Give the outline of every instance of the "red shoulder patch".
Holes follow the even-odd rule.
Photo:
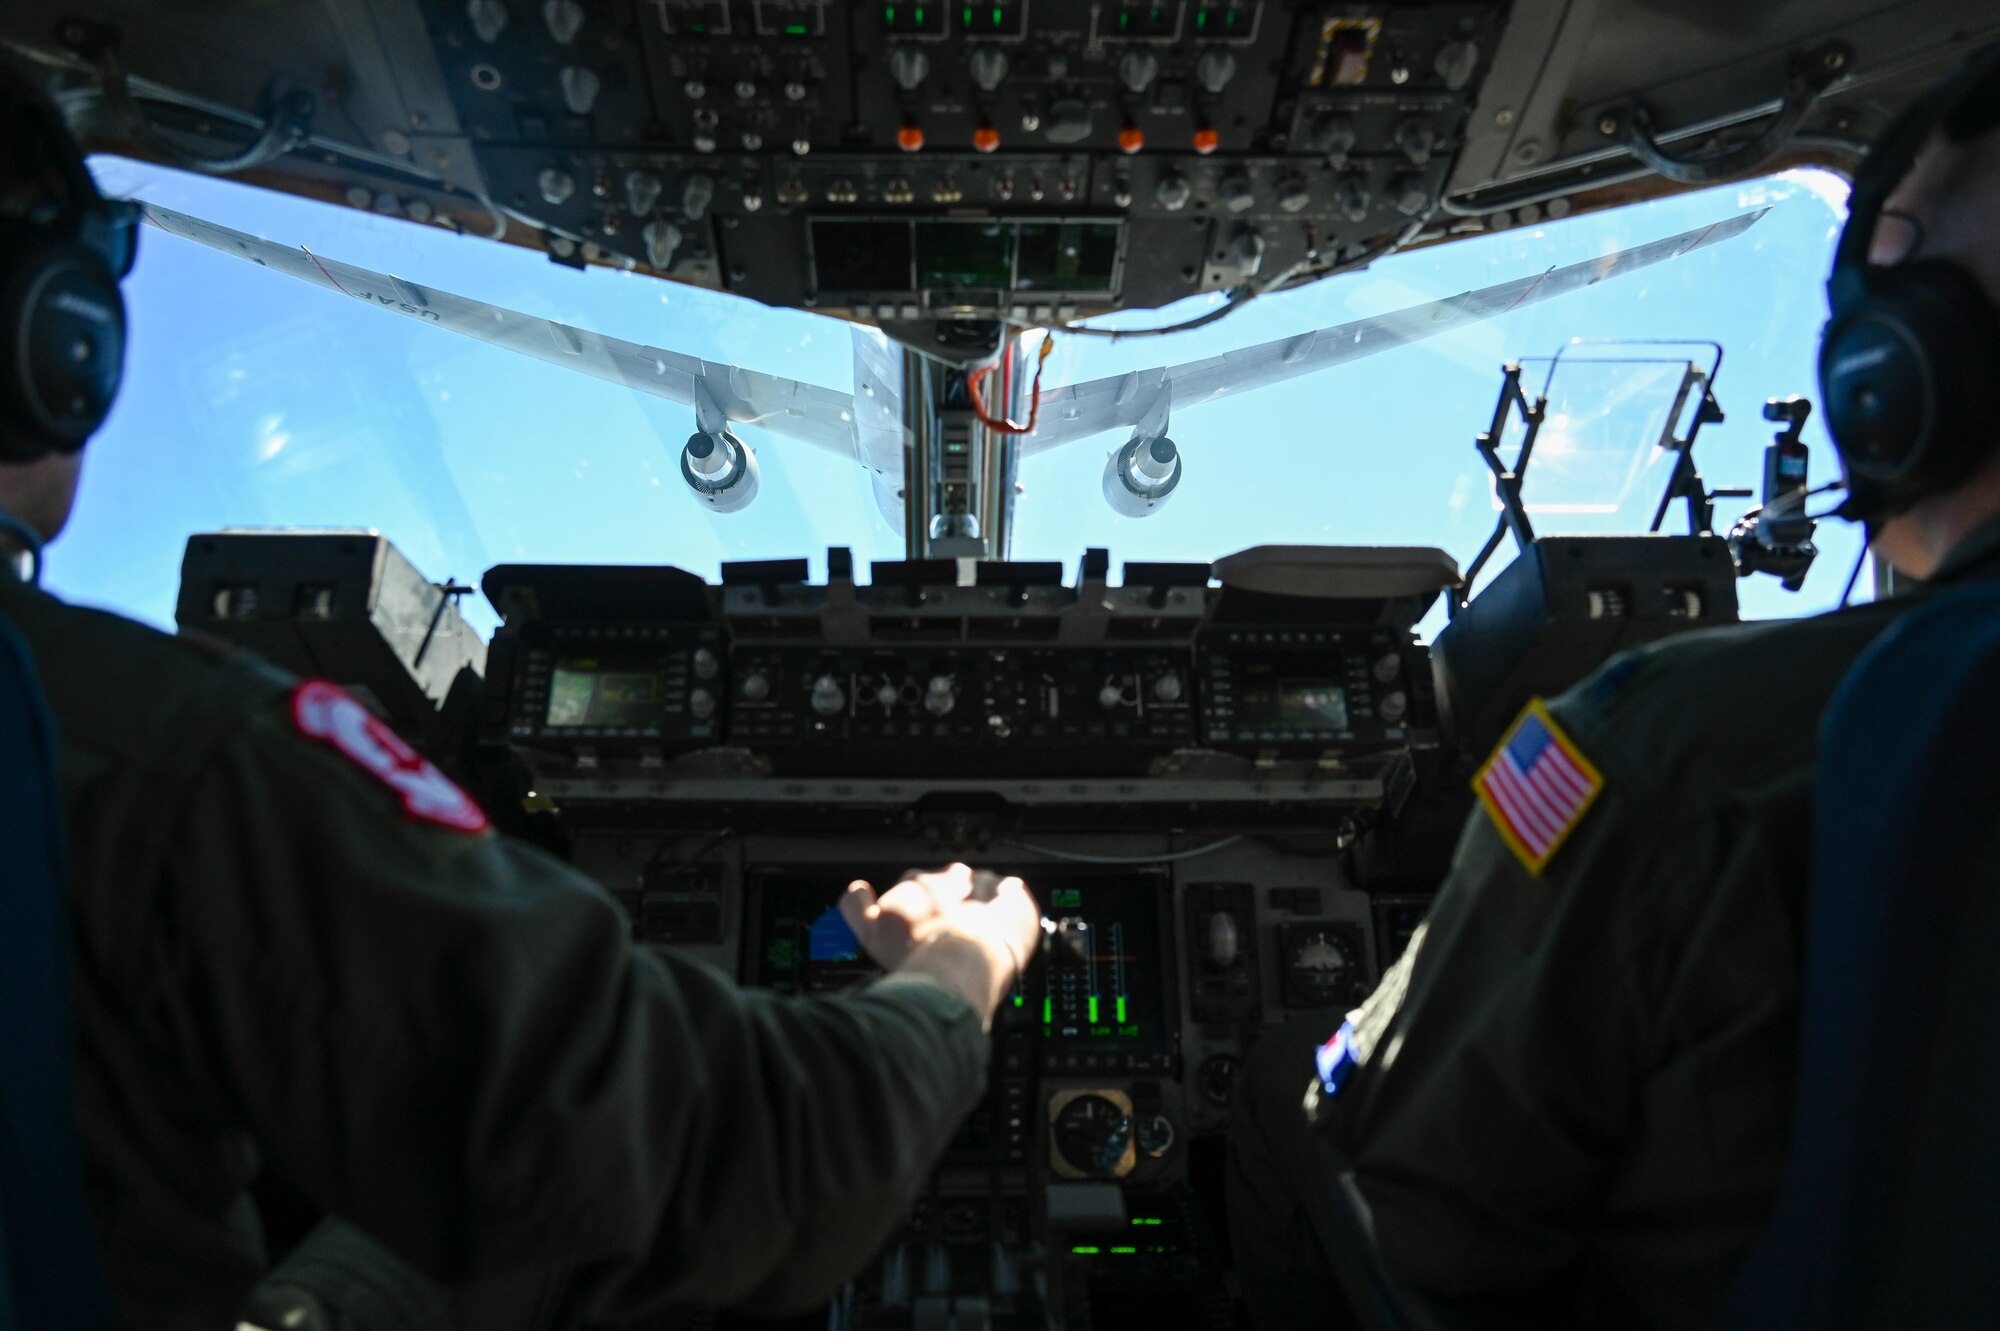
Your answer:
[[[408,818],[461,832],[478,834],[489,829],[489,820],[472,798],[343,689],[326,681],[313,680],[299,684],[291,696],[291,716],[300,733],[326,743],[396,793]]]

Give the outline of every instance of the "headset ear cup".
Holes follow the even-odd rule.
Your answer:
[[[1868,272],[1867,289],[1838,308],[1823,337],[1819,364],[1822,399],[1828,425],[1851,481],[1874,492],[1891,511],[1962,481],[1993,449],[1993,437],[2000,427],[2000,316],[1976,280],[1954,263],[1933,258]]]
[[[52,243],[27,248],[0,282],[0,406],[12,427],[44,451],[73,451],[81,447],[109,412],[121,379],[126,327],[125,309],[117,283],[93,252],[74,244]]]

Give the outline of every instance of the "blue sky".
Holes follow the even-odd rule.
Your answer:
[[[169,624],[182,547],[190,533],[230,526],[359,526],[382,530],[430,577],[472,579],[498,561],[674,563],[711,577],[722,559],[808,555],[819,570],[828,544],[852,546],[860,560],[900,557],[901,539],[879,516],[863,474],[849,461],[744,430],[763,466],[760,498],[735,516],[701,510],[678,482],[677,452],[693,426],[688,410],[431,329],[150,230],[127,288],[133,323],[126,384],[110,421],[89,449],[83,496],[70,530],[51,551],[47,583],[69,597]],[[1187,473],[1180,493],[1155,516],[1124,520],[1105,507],[1098,484],[1114,435],[1080,442],[1023,464],[1014,557],[1074,560],[1086,545],[1108,546],[1114,559],[1208,559],[1257,543],[1437,545],[1468,561],[1494,523],[1490,486],[1471,442],[1490,416],[1504,359],[1549,356],[1571,338],[1715,338],[1728,348],[1717,390],[1730,419],[1705,429],[1697,455],[1709,484],[1756,485],[1770,429],[1759,413],[1766,396],[1812,394],[1824,275],[1845,192],[1831,177],[1792,175],[1397,256],[1362,273],[1260,301],[1194,334],[1123,342],[1062,337],[1047,367],[1051,385],[1195,358],[1503,281],[1665,236],[1767,203],[1773,211],[1742,238],[1431,342],[1175,416]],[[364,213],[130,163],[99,161],[106,187],[320,253],[545,317],[844,390],[852,378],[845,324],[626,274],[558,268],[538,254]],[[1678,369],[1578,364],[1560,374],[1530,491],[1543,532],[1643,528],[1667,471],[1649,441]],[[1828,524],[1807,590],[1792,596],[1764,577],[1742,584],[1746,615],[1801,614],[1833,605],[1859,547],[1854,532]],[[1819,481],[1834,471],[1817,415],[1807,430]],[[1164,322],[1204,308],[1199,300],[1156,316]]]

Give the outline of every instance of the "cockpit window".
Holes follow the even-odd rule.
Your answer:
[[[1367,359],[1209,403],[1174,402],[1169,424],[1186,472],[1171,501],[1143,519],[1113,513],[1101,493],[1107,453],[1126,442],[1125,430],[1026,457],[1014,510],[1013,558],[1075,560],[1085,546],[1108,546],[1115,561],[1208,559],[1259,543],[1438,545],[1468,563],[1492,530],[1498,510],[1473,438],[1489,425],[1506,360],[1524,361],[1523,386],[1551,397],[1526,495],[1540,532],[1637,532],[1650,523],[1674,460],[1656,447],[1690,363],[1707,372],[1712,338],[1726,349],[1714,390],[1728,418],[1703,425],[1694,459],[1708,486],[1756,486],[1772,428],[1758,410],[1766,397],[1811,393],[1822,280],[1842,211],[1844,186],[1825,174],[1790,174],[1561,222],[1522,217],[1510,230],[1393,257],[1363,273],[1257,301],[1193,333],[1123,341],[1060,336],[1044,373],[1048,387],[1188,361],[1542,272],[1769,207],[1748,233],[1691,254]],[[686,488],[679,458],[695,422],[690,408],[426,326],[425,322],[320,289],[151,229],[126,289],[133,323],[125,389],[87,458],[90,476],[69,533],[51,553],[48,582],[65,595],[169,623],[187,534],[232,526],[372,527],[389,536],[429,577],[470,580],[496,562],[673,563],[712,578],[722,560],[807,555],[820,576],[827,546],[850,546],[859,561],[901,558],[904,533],[885,518],[872,479],[853,457],[736,425],[761,465],[760,493],[739,513],[710,512]],[[856,356],[846,323],[602,269],[577,272],[530,252],[377,215],[367,199],[322,203],[116,159],[96,161],[104,188],[338,260],[579,328],[850,394]],[[1836,602],[1858,548],[1854,533],[1828,523],[1820,530],[1821,559],[1798,595],[1760,577],[1742,586],[1746,615],[1803,614]],[[1196,303],[1119,318],[1134,327],[1174,322],[1209,308]],[[1816,483],[1835,473],[1817,416],[1808,427]],[[937,261],[970,269],[989,257],[954,241]],[[1694,340],[1692,345],[1613,348],[1602,339]],[[1720,531],[1752,501],[1721,500]],[[1679,504],[1662,529],[1686,530]]]

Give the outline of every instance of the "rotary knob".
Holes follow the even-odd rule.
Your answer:
[[[646,223],[642,230],[642,237],[646,246],[648,264],[656,269],[665,270],[670,266],[683,238],[679,225],[667,220],[656,218]]]
[[[893,708],[899,700],[900,694],[898,689],[894,683],[885,680],[875,691],[874,697],[877,704],[886,710]]]
[[[744,676],[739,685],[739,691],[742,698],[748,702],[757,703],[763,702],[770,696],[771,682],[765,674],[754,671]]]
[[[987,92],[993,92],[1006,76],[1009,68],[1009,60],[1005,52],[996,47],[982,46],[973,50],[968,57],[968,70],[976,86]]]
[[[1428,163],[1434,150],[1437,136],[1434,126],[1426,120],[1412,119],[1401,122],[1395,133],[1395,143],[1413,165],[1421,166]]]
[[[714,694],[706,688],[697,687],[690,691],[688,698],[689,713],[697,720],[706,720],[712,717],[716,710],[716,699]]]
[[[1107,711],[1115,710],[1133,701],[1128,683],[1114,679],[1106,681],[1100,689],[1098,697],[1100,707]]]
[[[1347,155],[1357,143],[1357,133],[1352,121],[1343,115],[1327,114],[1315,120],[1311,135],[1312,146],[1336,165],[1344,164]]]
[[[1197,82],[1210,94],[1221,93],[1231,80],[1236,70],[1236,63],[1232,54],[1226,49],[1212,48],[1203,53],[1197,60],[1194,71]]]
[[[1310,186],[1303,176],[1291,173],[1278,180],[1276,201],[1279,209],[1287,213],[1299,213],[1311,204]]]
[[[1185,207],[1192,197],[1192,188],[1186,177],[1179,172],[1169,171],[1161,176],[1155,185],[1155,199],[1159,206],[1168,211],[1177,211]]]
[[[953,679],[948,675],[940,674],[930,678],[924,700],[925,709],[934,716],[943,717],[951,712],[956,702]]]
[[[1214,1054],[1203,1061],[1196,1073],[1196,1084],[1204,1099],[1218,1107],[1230,1105],[1242,1065],[1235,1057],[1225,1054]]]
[[[704,680],[711,679],[718,673],[719,661],[714,652],[704,646],[694,652],[691,659],[692,670],[696,677]]]
[[[846,691],[838,679],[829,673],[818,677],[811,688],[810,703],[813,710],[822,717],[831,717],[837,715],[845,709],[847,701]]]
[[[591,112],[602,86],[601,78],[594,70],[582,65],[567,65],[559,72],[558,82],[567,108],[573,115],[584,116]]]
[[[1336,191],[1335,204],[1349,221],[1359,222],[1366,219],[1372,206],[1372,196],[1366,185],[1356,178],[1350,177],[1341,182]]]
[[[899,46],[891,50],[888,61],[892,78],[903,91],[914,91],[927,77],[929,70],[929,58],[922,48],[914,46]]]
[[[1136,94],[1143,93],[1158,75],[1160,67],[1159,59],[1151,50],[1141,48],[1127,51],[1120,59],[1117,66],[1117,74],[1122,85],[1130,92]]]
[[[1254,187],[1249,177],[1241,172],[1225,178],[1219,186],[1219,200],[1229,212],[1238,213],[1247,211],[1255,204]]]
[[[1379,700],[1377,706],[1378,714],[1385,723],[1394,724],[1402,720],[1408,713],[1408,699],[1406,694],[1400,691],[1395,691],[1384,695]]]
[[[1375,660],[1372,667],[1372,673],[1377,680],[1384,683],[1391,682],[1401,674],[1403,667],[1401,655],[1395,652],[1386,652]]]
[[[635,169],[628,173],[625,180],[628,206],[635,216],[644,216],[650,213],[657,202],[662,190],[662,183],[659,177],[650,171]]]
[[[468,0],[466,9],[476,37],[483,43],[493,43],[506,28],[509,18],[508,10],[501,0]]]
[[[543,17],[551,38],[559,45],[569,45],[582,27],[585,17],[582,5],[575,0],[546,0],[542,8]]]
[[[715,183],[712,177],[701,171],[688,176],[683,182],[681,203],[683,212],[690,221],[700,221],[713,201],[715,190]]]
[[[574,194],[575,181],[569,173],[558,168],[550,167],[542,170],[537,177],[538,187],[544,202],[552,206],[560,206]]]
[[[1154,680],[1152,690],[1155,700],[1161,703],[1170,704],[1178,702],[1184,694],[1184,686],[1181,676],[1173,671],[1161,675]]]

